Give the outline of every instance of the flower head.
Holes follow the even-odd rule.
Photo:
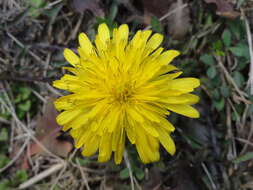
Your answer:
[[[196,103],[199,99],[196,95],[190,94],[200,84],[198,79],[194,78],[176,78],[182,73],[174,66],[169,63],[180,53],[178,51],[172,50],[164,51],[163,48],[159,47],[163,40],[163,36],[157,33],[153,35],[151,30],[138,31],[129,42],[129,34],[128,25],[124,24],[113,30],[111,38],[110,32],[106,24],[101,24],[98,28],[98,33],[95,40],[95,47],[90,41],[86,34],[82,33],[79,36],[79,45],[78,52],[79,56],[69,49],[64,49],[64,58],[73,66],[64,68],[73,74],[65,74],[60,80],[54,81],[53,85],[58,88],[66,90],[72,94],[61,97],[54,102],[57,109],[62,111],[57,118],[57,122],[63,126],[63,131],[70,130],[71,135],[74,139],[76,148],[82,148],[82,154],[89,157],[99,151],[98,161],[103,162],[110,160],[112,152],[114,152],[114,159],[117,164],[121,162],[127,136],[131,143],[136,145],[137,150],[141,160],[145,163],[157,161],[160,157],[159,150],[160,143],[172,156],[175,152],[175,145],[170,135],[174,130],[174,127],[166,118],[170,111],[193,118],[199,117],[199,113],[191,105]]]

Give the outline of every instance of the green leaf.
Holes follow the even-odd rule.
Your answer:
[[[14,103],[18,103],[22,101],[22,96],[23,95],[19,94],[15,97],[14,102]]]
[[[231,45],[231,36],[232,36],[230,31],[226,29],[226,31],[225,29],[222,35],[222,39],[225,46],[228,47]]]
[[[30,7],[28,11],[30,16],[35,18],[41,15],[42,11],[41,8],[45,7],[46,3],[44,0],[30,0],[29,4],[30,6]]]
[[[135,176],[139,179],[137,180],[142,180],[145,176],[145,175],[144,171],[140,168],[135,168],[134,170]]]
[[[213,65],[214,64],[214,60],[212,55],[206,54],[205,54],[201,56],[200,59],[204,64],[209,65]]]
[[[233,73],[233,78],[238,87],[241,88],[244,84],[245,81],[244,77],[240,72],[236,71],[234,72]]]
[[[250,116],[253,114],[253,104],[250,104],[249,107],[247,115]]]
[[[241,40],[242,38],[246,36],[245,29],[244,30],[245,26],[243,22],[245,22],[239,19],[241,18],[238,18],[232,21],[228,21],[228,23],[231,33],[232,31],[233,36],[235,36],[237,40]]]
[[[216,51],[222,51],[223,45],[221,40],[219,40],[215,41],[212,45],[213,49]]]
[[[217,72],[216,67],[214,66],[210,66],[207,71],[207,76],[212,79],[216,76]]]
[[[91,163],[91,160],[89,158],[79,159],[81,158],[76,158],[79,162],[81,166],[85,166]]]
[[[6,128],[2,128],[1,132],[0,133],[0,141],[7,141],[8,139],[8,132]]]
[[[230,88],[226,86],[222,85],[224,86],[220,87],[220,91],[224,98],[225,97],[226,98],[230,96]]]
[[[247,153],[243,155],[236,158],[236,159],[232,161],[233,163],[237,164],[241,162],[247,161],[253,158],[253,152],[247,152]]]
[[[0,190],[8,190],[12,189],[11,186],[11,182],[9,181],[10,180],[4,179],[0,181]]]
[[[218,90],[218,88],[216,88],[211,91],[211,92],[213,99],[218,100],[220,98],[220,94]]]
[[[118,11],[118,2],[117,1],[113,1],[112,6],[111,4],[109,19],[112,21],[114,21],[117,15]]]
[[[237,5],[238,3],[237,7],[241,7],[246,1],[247,0],[238,0]]]
[[[18,170],[15,175],[13,179],[12,178],[13,185],[16,185],[21,183],[27,180],[28,179],[28,175],[26,171],[24,170]]]
[[[30,0],[30,4],[32,7],[39,8],[43,7],[43,6],[45,3],[45,1],[43,0]]]
[[[153,16],[151,19],[151,24],[152,28],[155,32],[162,33],[163,32],[163,28],[161,23],[157,17]]]
[[[5,155],[0,155],[0,168],[4,167],[7,163],[8,165],[8,162],[11,160]]]
[[[129,175],[129,170],[130,169],[126,168],[120,171],[120,179],[124,180],[125,179],[129,178],[130,173]]]
[[[32,101],[28,100],[23,103],[18,104],[18,108],[23,111],[26,112],[30,110],[31,106],[31,102]]]
[[[249,48],[247,44],[245,43],[240,43],[235,46],[228,49],[232,52],[232,54],[238,57],[243,57],[247,59],[248,60],[250,59],[249,50]]]
[[[225,103],[225,102],[224,98],[219,99],[221,100],[215,101],[213,102],[216,109],[219,111],[223,110]]]
[[[21,88],[20,86],[19,91],[21,95],[22,100],[24,100],[28,99],[31,94],[31,92],[32,92],[30,88],[22,87]]]
[[[50,9],[44,11],[43,14],[47,15],[50,19],[49,24],[50,25],[51,25],[55,22],[56,18],[63,6],[63,4],[59,4]]]
[[[184,135],[183,136],[188,144],[194,149],[199,149],[203,148],[197,140],[192,137]]]

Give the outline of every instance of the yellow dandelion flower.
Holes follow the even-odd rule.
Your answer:
[[[116,165],[121,162],[124,151],[126,136],[131,143],[136,145],[137,151],[141,159],[144,163],[148,163],[158,161],[160,157],[159,150],[160,143],[172,156],[175,152],[175,145],[170,135],[176,128],[165,118],[171,111],[192,118],[198,118],[200,113],[190,105],[198,103],[199,97],[190,93],[201,84],[197,78],[176,78],[182,73],[174,66],[169,63],[180,53],[175,50],[164,51],[163,48],[159,47],[163,40],[163,35],[156,33],[153,36],[151,30],[138,31],[130,41],[128,40],[129,36],[129,30],[128,25],[124,24],[114,29],[112,36],[106,24],[100,24],[98,28],[98,33],[95,40],[95,47],[91,42],[85,33],[79,34],[79,43],[78,52],[79,56],[69,49],[64,49],[64,57],[73,67],[64,67],[72,74],[65,74],[60,80],[54,81],[53,85],[58,88],[66,90],[72,94],[61,97],[54,102],[57,109],[62,111],[57,118],[57,122],[62,125],[64,131],[69,130],[71,135],[74,139],[76,148],[82,148],[82,155],[87,157],[99,152],[98,159],[99,162],[107,162],[110,158],[113,151]]]

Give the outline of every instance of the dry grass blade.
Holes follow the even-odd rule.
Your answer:
[[[31,178],[27,181],[21,184],[18,188],[21,189],[26,189],[31,186],[40,181],[44,179],[52,174],[56,172],[65,166],[66,163],[65,162],[61,162],[61,163],[56,164],[52,166],[46,170]]]
[[[173,10],[169,10],[166,14],[159,18],[159,21],[162,21],[166,19],[177,12],[178,11],[182,10],[188,6],[187,2],[186,4],[181,5],[183,6],[178,7]],[[148,30],[152,28],[152,26],[150,25],[146,27],[145,26],[144,30]]]
[[[245,22],[246,30],[247,34],[247,38],[249,47],[250,59],[250,64],[249,77],[248,84],[250,87],[250,92],[252,96],[253,94],[253,49],[252,40],[252,36],[249,23],[247,18],[246,17],[243,9],[240,11],[242,11],[242,15]]]

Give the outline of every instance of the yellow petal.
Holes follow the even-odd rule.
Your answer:
[[[174,104],[176,105],[171,104],[166,106],[169,110],[170,110],[179,114],[192,118],[199,118],[199,113],[196,109],[189,105],[182,105]]]
[[[150,124],[150,123],[145,122],[141,124],[141,127],[145,130],[147,130],[145,131],[151,135],[151,136],[158,137],[159,136],[157,130],[151,125]]]
[[[78,129],[72,129],[70,130],[70,134],[76,141],[78,139],[84,134],[82,129],[80,128]]]
[[[68,130],[73,127],[70,125],[65,125],[62,129],[62,131],[66,132]]]
[[[70,130],[73,131],[71,135],[73,136],[75,140],[75,148],[79,148],[83,146],[87,141],[89,141],[93,134],[91,130],[85,130],[85,132],[82,128],[79,132],[78,137],[74,137],[73,135],[74,135],[73,132],[75,131],[79,131],[75,129],[72,129],[74,130]]]
[[[82,110],[78,109],[73,109],[75,110],[71,110],[65,111],[59,114],[56,118],[56,120],[59,125],[63,125],[69,122],[76,117],[81,113],[82,113]]]
[[[180,54],[180,52],[175,50],[169,50],[165,52],[160,55],[157,61],[162,65],[166,65],[168,64],[176,57]]]
[[[178,68],[172,65],[164,65],[162,66],[161,66],[159,71],[154,75],[154,77],[157,76],[167,73],[171,71],[178,70]]]
[[[99,145],[100,140],[98,136],[93,136],[88,142],[87,140],[84,146],[84,148],[82,152],[82,155],[87,157],[91,156],[96,153],[97,150]]]
[[[85,54],[89,55],[90,54],[93,52],[93,46],[89,39],[85,33],[81,33],[79,36],[79,43],[81,47]]]
[[[99,152],[98,161],[101,162],[105,162],[109,160],[111,156],[112,151],[111,140],[111,135],[112,137],[111,133],[104,133],[101,138],[100,144],[99,147]]]
[[[191,94],[183,94],[179,96],[175,96],[167,97],[165,101],[169,104],[194,104],[198,102],[199,101],[199,97],[195,95]]]
[[[136,134],[135,133],[134,126],[127,125],[125,128],[127,135],[128,138],[131,144],[135,144]]]
[[[106,121],[106,123],[108,130],[109,133],[113,132],[117,126],[120,114],[121,113],[119,109],[117,108],[112,108],[109,113],[106,117],[107,117],[105,123]]]
[[[195,88],[199,86],[200,84],[200,83],[199,79],[193,78],[178,78],[180,79],[175,79],[169,82],[168,84],[168,88],[172,90],[178,90],[185,93],[188,92],[192,92],[194,89]]]
[[[158,138],[160,142],[166,150],[166,151],[172,155],[174,155],[176,150],[176,148],[175,144],[173,140],[170,136],[168,132],[167,132],[163,129],[159,129],[158,127],[159,136]]]
[[[88,115],[84,113],[80,115],[73,120],[68,123],[68,124],[72,126],[73,129],[76,129],[83,126],[84,125],[89,121],[87,116]]]
[[[65,58],[71,65],[75,67],[79,65],[80,65],[80,58],[71,50],[67,48],[65,48],[64,50],[64,54],[63,52]]]
[[[175,129],[175,127],[165,118],[161,119],[161,120],[159,124],[156,125],[160,127],[161,127],[166,130],[166,131],[170,133],[174,131]]]
[[[124,24],[120,25],[120,27],[118,28],[118,32],[120,37],[119,38],[120,40],[125,39],[123,40],[128,40],[129,30],[128,25]]]
[[[121,128],[121,132],[117,135],[120,135],[120,139],[119,140],[117,149],[114,154],[114,160],[116,164],[120,164],[122,160],[123,155],[125,147],[125,132],[123,128]]]
[[[132,108],[130,106],[127,110],[127,113],[132,117],[130,118],[139,122],[143,122],[144,121],[144,117],[143,119],[142,115],[139,114],[135,109],[136,108]]]
[[[140,129],[137,129],[137,134],[136,145],[137,151],[141,159],[144,163],[148,163],[156,161],[160,158],[159,157],[158,149],[156,150],[151,148],[155,148],[151,146],[150,147],[148,139],[147,134]]]
[[[138,108],[139,113],[141,113],[147,120],[151,120],[150,121],[159,123],[160,121],[161,116],[156,113],[155,111],[151,111],[152,109],[152,107],[150,111],[149,109],[144,109],[146,108],[142,105],[139,105]]]
[[[161,44],[163,40],[163,35],[157,33],[153,35],[148,41],[146,45],[147,50],[151,52],[152,51],[159,47],[160,43]]]
[[[108,40],[109,42],[110,36],[110,32],[108,26],[104,23],[102,24],[100,24],[98,28],[98,34],[99,38],[103,44],[107,44]]]
[[[144,30],[146,31],[142,31],[142,38],[145,42],[146,44],[146,42],[152,33],[152,31],[150,30]]]
[[[118,126],[113,133],[112,138],[112,149],[113,151],[117,151],[120,139],[120,135],[122,127],[123,126]]]

